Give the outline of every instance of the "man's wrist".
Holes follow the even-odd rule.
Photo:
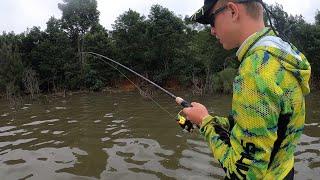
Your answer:
[[[207,121],[212,119],[212,117],[209,113],[208,115],[204,116],[201,121],[198,125],[200,126],[198,127],[203,127],[201,126],[207,124]]]

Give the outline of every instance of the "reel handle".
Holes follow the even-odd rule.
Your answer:
[[[192,122],[184,117],[181,113],[183,112],[181,111],[180,111],[177,118],[177,122],[180,126],[183,129],[189,132],[191,132],[194,128]],[[190,103],[179,97],[177,97],[176,100],[177,104],[178,104],[184,107],[184,108],[188,107],[192,107],[192,105]]]

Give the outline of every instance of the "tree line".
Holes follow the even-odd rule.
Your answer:
[[[231,93],[232,89],[232,83],[239,64],[235,56],[235,51],[225,51],[216,39],[210,35],[210,27],[190,22],[188,16],[184,17],[178,15],[163,6],[157,5],[152,6],[149,14],[145,16],[131,9],[118,16],[110,30],[105,29],[99,22],[99,13],[96,0],[65,0],[57,5],[62,12],[62,17],[58,19],[52,16],[47,22],[46,30],[42,30],[38,27],[33,27],[20,34],[3,32],[0,36],[0,93],[9,96],[18,96],[28,94],[32,96],[39,93],[56,92],[67,90],[85,90],[99,91],[106,87],[118,87],[125,78],[116,70],[94,57],[81,53],[89,51],[96,52],[116,60],[149,78],[159,84],[168,88],[191,88],[193,92],[201,94],[215,92]],[[277,30],[285,33],[293,44],[305,54],[312,66],[312,86],[320,83],[320,11],[315,16],[315,23],[311,24],[305,21],[302,16],[293,16],[287,14],[279,4],[268,6],[276,17],[272,19]],[[135,79],[130,73],[123,72],[129,77]]]

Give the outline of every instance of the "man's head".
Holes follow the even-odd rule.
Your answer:
[[[241,44],[248,36],[264,27],[263,18],[263,8],[261,4],[263,2],[260,0],[205,0],[204,6],[194,14],[191,18],[191,20],[198,22],[202,24],[211,24],[211,34],[215,36],[219,39],[225,49],[232,49],[241,45]]]

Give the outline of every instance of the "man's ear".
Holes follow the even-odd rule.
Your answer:
[[[232,2],[228,2],[228,4],[227,5],[230,10],[232,17],[233,20],[237,20],[239,17],[239,10],[238,5]]]

